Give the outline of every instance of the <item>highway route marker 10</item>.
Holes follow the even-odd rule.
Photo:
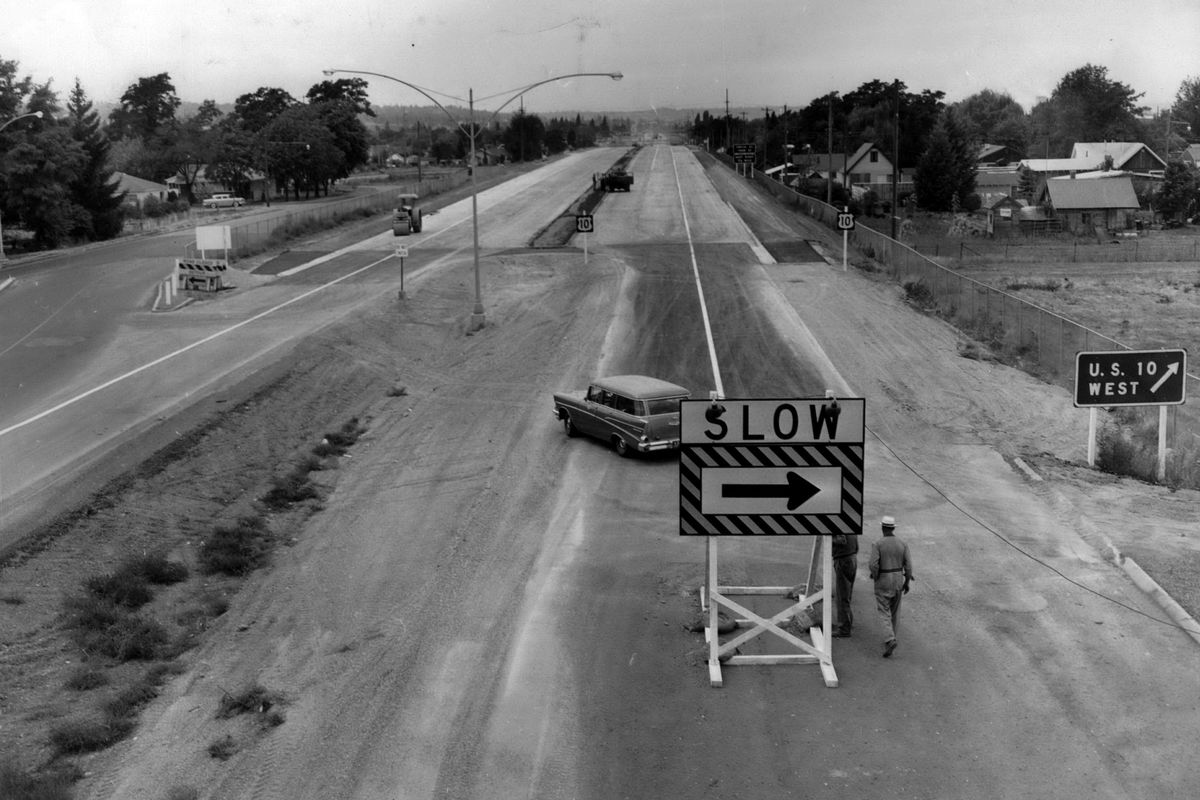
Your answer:
[[[1169,350],[1077,352],[1074,403],[1075,407],[1102,407],[1156,405],[1177,405],[1185,402],[1186,370],[1186,349]]]
[[[580,214],[576,216],[576,233],[588,233],[594,231],[594,216],[590,214]]]
[[[837,213],[837,226],[838,230],[847,231],[855,229],[855,218],[853,214],[847,211]]]

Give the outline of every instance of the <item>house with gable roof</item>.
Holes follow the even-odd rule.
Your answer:
[[[118,188],[124,195],[126,204],[141,209],[148,198],[153,198],[165,202],[171,197],[172,189],[167,185],[144,179],[121,172],[114,172],[118,182]]]
[[[1047,180],[1039,198],[1039,205],[1048,204],[1053,210],[1053,215],[1061,221],[1064,230],[1082,234],[1097,231],[1127,230],[1134,227],[1134,217],[1140,206],[1131,177],[1123,173],[1117,176],[1092,178],[1058,177]]]
[[[1084,143],[1074,143],[1071,156],[1067,158],[1042,159],[1030,158],[1021,161],[1020,165],[1048,178],[1077,173],[1103,170],[1111,157],[1111,170],[1126,171],[1143,178],[1161,178],[1166,166],[1165,162],[1147,146],[1141,143],[1119,142]]]
[[[792,154],[793,163],[803,163],[802,177],[815,177],[826,180],[830,177],[847,189],[860,193],[871,190],[882,196],[890,194],[892,185],[893,165],[881,149],[872,143],[864,143],[853,153],[814,153]],[[911,178],[902,173],[898,189],[911,190]]]

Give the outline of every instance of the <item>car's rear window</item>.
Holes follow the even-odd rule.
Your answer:
[[[650,399],[642,401],[645,416],[651,416],[674,413],[679,413],[681,397],[672,397],[670,398],[664,398]]]

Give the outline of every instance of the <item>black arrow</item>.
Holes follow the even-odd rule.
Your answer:
[[[722,483],[722,497],[729,498],[787,498],[787,509],[792,512],[820,492],[820,488],[811,483],[795,472],[787,472],[787,485],[777,483],[765,484]]]

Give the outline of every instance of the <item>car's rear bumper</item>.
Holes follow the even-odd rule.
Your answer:
[[[645,442],[638,442],[637,447],[638,451],[643,452],[647,452],[678,449],[680,446],[680,439],[671,439],[669,440],[657,440]]]

